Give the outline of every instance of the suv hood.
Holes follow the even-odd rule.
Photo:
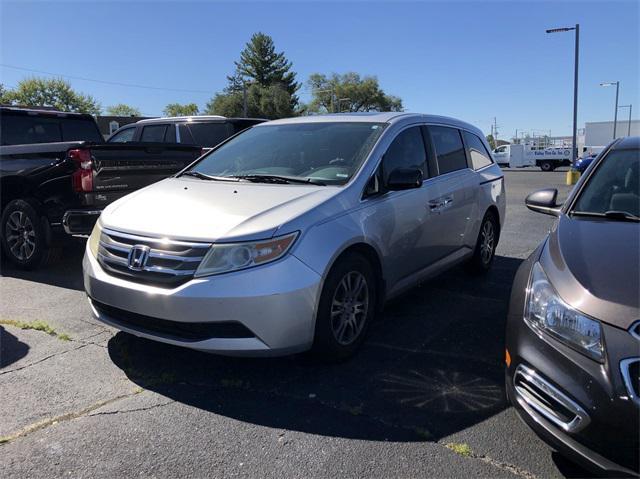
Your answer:
[[[640,318],[640,227],[638,223],[585,218],[572,218],[562,215],[555,229],[551,233],[541,261],[549,279],[562,298],[569,304],[584,313],[602,321],[627,330],[631,324]]]
[[[320,204],[339,192],[335,187],[308,185],[280,185],[239,182],[222,182],[185,178],[169,178],[126,196],[106,208],[100,217],[103,226],[114,230],[147,236],[155,236],[194,241],[212,242],[221,239],[225,241],[263,239],[274,235],[279,226]]]

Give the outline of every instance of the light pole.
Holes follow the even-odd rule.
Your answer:
[[[607,87],[616,85],[615,109],[614,116],[613,134],[613,138],[614,140],[616,139],[617,123],[618,102],[619,94],[619,81],[615,81],[617,82],[604,82],[600,83],[600,87],[601,86]]]
[[[630,134],[631,128],[632,108],[632,104],[628,104],[630,105],[621,105],[618,107],[619,109],[624,108],[629,108],[628,127],[628,131],[627,136],[631,136]]]
[[[550,29],[546,29],[546,33],[554,33],[571,31],[575,31],[575,47],[574,70],[574,94],[573,117],[572,148],[572,165],[574,165],[577,157],[577,112],[578,90],[578,78],[579,56],[579,24],[577,24],[573,27],[566,27]]]

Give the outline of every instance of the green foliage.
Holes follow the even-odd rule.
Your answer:
[[[448,443],[444,445],[457,454],[465,457],[469,457],[473,454],[471,449],[469,445],[465,443]]]
[[[234,63],[236,68],[233,75],[227,77],[228,84],[224,91],[216,94],[206,105],[205,113],[227,116],[245,116],[245,100],[246,102],[246,116],[273,119],[291,116],[295,115],[299,100],[295,94],[300,85],[295,81],[296,73],[291,71],[291,62],[287,60],[283,52],[276,52],[272,37],[262,33],[255,33],[240,54],[240,60]]]
[[[10,99],[6,97],[8,91],[5,86],[1,83],[0,84],[0,105],[5,104],[10,104]]]
[[[257,84],[253,84],[247,87],[247,117],[274,119],[293,116],[295,112],[291,104],[291,97],[288,91],[279,85],[273,85],[266,87],[261,86]],[[205,113],[225,116],[230,117],[240,117],[244,116],[244,99],[242,91],[238,92],[228,92],[216,94],[209,103],[207,103]]]
[[[183,104],[176,103],[172,103],[167,105],[163,111],[163,115],[172,117],[175,116],[193,116],[198,115],[199,110],[197,105],[195,103]]]
[[[19,328],[23,330],[32,330],[44,332],[49,335],[57,337],[61,340],[66,341],[70,341],[73,339],[66,333],[59,333],[52,327],[44,321],[38,320],[31,322],[27,322],[16,320],[0,320],[0,325],[13,326]]]
[[[492,150],[496,148],[496,144],[495,139],[492,134],[490,134],[486,136],[486,139],[489,144],[489,145]]]
[[[107,109],[107,115],[116,116],[141,116],[141,113],[139,109],[125,104],[120,103],[116,105],[110,106]]]
[[[309,79],[308,83],[313,93],[313,98],[307,108],[311,112],[319,113],[336,112],[396,111],[403,111],[402,100],[398,97],[386,94],[380,87],[377,78],[373,76],[361,77],[358,73],[350,72],[342,75],[334,73],[330,76],[318,73],[312,74]]]
[[[96,115],[101,113],[101,106],[93,97],[79,93],[73,90],[68,82],[62,79],[50,79],[34,77],[20,81],[16,89],[8,91],[3,95],[6,102],[13,105],[28,106],[38,107],[39,106],[51,106],[61,111],[87,113]]]

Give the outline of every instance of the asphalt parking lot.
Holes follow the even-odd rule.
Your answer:
[[[83,242],[75,239],[67,247],[64,261],[45,271],[26,273],[4,267],[0,281],[0,319],[4,324],[0,370],[0,468],[4,477],[112,477],[116,476],[263,477],[545,477],[581,476],[586,474],[548,449],[518,418],[504,400],[503,382],[504,326],[512,278],[520,262],[541,242],[554,219],[527,211],[522,200],[530,191],[547,186],[559,187],[561,198],[568,194],[564,171],[548,173],[528,169],[505,172],[508,200],[507,216],[493,269],[485,278],[471,277],[460,267],[428,282],[386,306],[383,317],[372,326],[367,342],[354,360],[338,365],[322,365],[304,356],[275,359],[233,359],[204,354],[142,340],[101,325],[92,319],[82,288],[81,265]],[[9,322],[38,323],[41,330],[23,329]]]

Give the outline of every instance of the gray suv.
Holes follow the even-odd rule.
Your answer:
[[[87,244],[84,262],[84,284],[96,319],[138,336],[194,349],[232,355],[280,355],[311,349],[325,357],[339,359],[350,356],[362,342],[368,327],[384,303],[420,282],[462,262],[478,273],[488,270],[492,262],[505,212],[505,192],[502,172],[493,160],[481,131],[466,123],[446,117],[401,113],[369,113],[292,118],[259,124],[226,141],[179,174],[119,200],[105,209]]]

